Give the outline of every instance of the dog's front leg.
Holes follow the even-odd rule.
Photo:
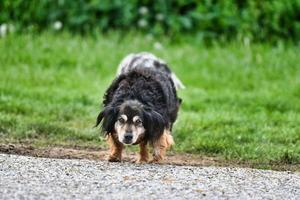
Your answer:
[[[145,141],[146,142],[142,142],[139,144],[140,148],[139,157],[137,161],[137,163],[140,163],[147,162],[149,158],[148,150],[147,146],[147,142]]]
[[[124,147],[124,145],[114,139],[114,138],[110,133],[107,138],[107,141],[110,149],[110,153],[108,161],[113,162],[120,162],[122,158],[122,151]]]
[[[158,140],[153,143],[153,159],[149,162],[154,163],[156,163],[162,161],[165,155],[167,149],[174,143],[172,135],[171,135],[169,130],[165,130],[163,134]]]
[[[154,144],[153,147],[153,159],[149,162],[152,163],[158,163],[163,160],[167,148],[165,146],[157,144]]]

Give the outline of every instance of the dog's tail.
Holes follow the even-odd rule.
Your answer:
[[[171,78],[174,84],[176,89],[185,89],[184,85],[176,75],[176,74],[171,71],[165,62],[161,59],[150,53],[146,52],[140,52],[142,53],[134,54],[132,53],[126,56],[120,63],[117,70],[117,75],[119,75],[123,73],[126,73],[133,69],[137,67],[148,67],[156,69],[168,74]]]
[[[185,89],[185,87],[178,77],[177,77],[175,73],[172,72],[171,75],[171,79],[172,79],[176,89]]]

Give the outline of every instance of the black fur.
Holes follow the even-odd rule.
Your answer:
[[[104,133],[109,134],[114,132],[114,125],[120,111],[120,106],[125,102],[135,100],[142,104],[140,112],[143,112],[143,125],[146,130],[145,137],[149,140],[154,140],[159,138],[163,132],[164,129],[171,129],[173,124],[177,118],[177,114],[181,101],[178,97],[173,82],[168,75],[151,68],[144,68],[136,68],[129,72],[118,76],[112,83],[104,95],[103,104],[104,108],[99,114],[97,118],[96,126],[102,122],[101,126]]]

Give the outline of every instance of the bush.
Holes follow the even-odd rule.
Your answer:
[[[105,32],[109,30],[138,30],[156,35],[167,34],[170,36],[189,33],[193,34],[198,38],[210,38],[214,39],[219,38],[229,39],[237,37],[248,37],[253,40],[286,39],[291,39],[296,40],[300,39],[300,0],[223,0],[219,1],[213,0],[205,0],[201,1],[193,0],[167,0],[161,1],[139,0],[130,0],[126,1],[122,0],[60,0],[2,0],[0,3],[0,23],[10,23],[14,24],[18,30],[41,30],[51,27],[56,21],[56,28],[60,28],[60,21],[65,29],[82,33],[87,33],[97,31]]]

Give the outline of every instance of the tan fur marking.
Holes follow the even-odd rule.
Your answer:
[[[160,162],[164,157],[167,149],[171,147],[174,143],[173,137],[172,136],[169,130],[165,129],[163,134],[162,135],[157,141],[153,143],[153,158],[151,162]]]
[[[139,157],[137,161],[137,163],[149,162],[148,161],[149,157],[147,145],[147,142],[142,142],[138,145],[140,146],[140,150]]]
[[[107,141],[110,149],[110,153],[108,161],[113,162],[120,162],[122,158],[122,151],[124,147],[123,144],[122,144],[116,140],[114,138],[110,133],[107,137]]]

